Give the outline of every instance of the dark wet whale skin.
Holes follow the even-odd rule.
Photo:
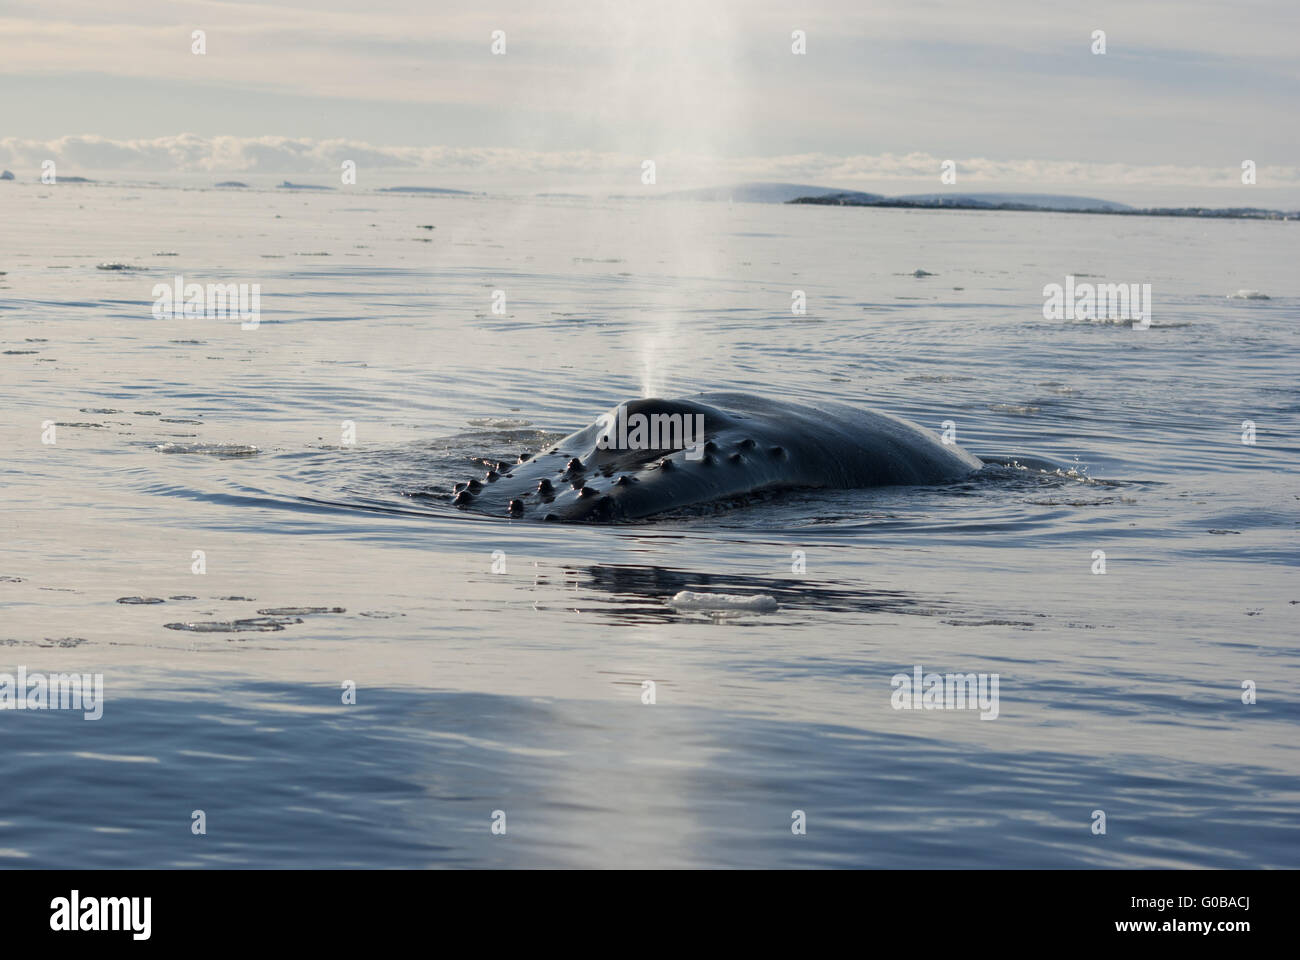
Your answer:
[[[702,414],[707,443],[701,459],[689,459],[686,449],[635,450],[601,449],[597,442],[608,434],[612,413],[535,455],[523,455],[517,464],[499,463],[483,478],[455,485],[454,500],[458,506],[478,512],[531,519],[601,522],[642,519],[663,512],[713,501],[784,489],[811,488],[847,489],[887,485],[935,483],[964,476],[982,467],[982,461],[912,422],[877,411],[824,401],[791,403],[740,393],[709,393],[676,400],[650,399],[628,401],[625,415],[663,413]]]

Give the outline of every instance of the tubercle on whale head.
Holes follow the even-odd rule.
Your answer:
[[[591,522],[608,523],[623,519],[623,513],[616,499],[607,493],[588,488],[579,494],[577,499],[557,511],[553,509],[545,518],[574,523]]]

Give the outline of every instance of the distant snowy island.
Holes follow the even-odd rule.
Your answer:
[[[1250,207],[1217,208],[1203,207],[1140,207],[1096,198],[1070,195],[1000,192],[941,192],[894,196],[804,184],[776,182],[747,182],[733,185],[672,191],[659,196],[663,199],[677,200],[923,209],[1050,212],[1124,215],[1279,220],[1300,220],[1300,211],[1283,211]],[[612,199],[632,199],[634,195],[612,195]]]
[[[1145,216],[1190,217],[1240,219],[1287,220],[1300,219],[1300,212],[1288,212],[1249,207],[1231,208],[1184,207],[1180,208],[1141,208],[1099,199],[1066,195],[997,193],[940,194],[919,194],[894,197],[851,191],[834,191],[829,193],[801,196],[784,201],[791,204],[901,208],[1052,212]]]
[[[1063,194],[1015,192],[960,192],[956,190],[891,196],[878,193],[797,183],[759,181],[709,187],[632,194],[612,193],[545,191],[531,194],[537,200],[578,200],[602,198],[610,200],[784,204],[888,208],[901,209],[1071,213],[1142,216],[1281,221],[1300,220],[1300,212],[1254,207],[1143,207],[1092,197]],[[493,196],[492,192],[400,183],[399,185],[364,188],[352,186],[343,192],[454,198]],[[338,186],[284,180],[276,184],[259,185],[234,179],[218,181],[211,186],[221,190],[266,189],[300,192],[338,192]],[[116,181],[60,175],[55,183],[118,186]],[[24,181],[0,167],[0,181]],[[169,185],[150,180],[147,185],[165,187]]]

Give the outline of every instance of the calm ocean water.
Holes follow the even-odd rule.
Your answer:
[[[0,866],[493,866],[1300,867],[1300,656],[1297,652],[1300,392],[1296,223],[714,204],[0,183],[0,479],[0,671],[102,673],[103,718],[56,710],[0,711]],[[961,484],[785,496],[747,507],[636,525],[571,527],[464,515],[447,502],[475,456],[508,457],[583,425],[624,398],[724,389],[854,402],[909,417],[995,462]],[[1043,320],[1043,288],[1066,279],[1152,284],[1153,326]],[[998,718],[967,710],[893,710],[891,677],[923,672],[998,674]],[[186,282],[260,284],[261,324],[153,317],[153,286]],[[775,596],[777,612],[726,616],[679,612],[666,602],[679,590]],[[807,295],[807,314],[791,314],[793,291]]]

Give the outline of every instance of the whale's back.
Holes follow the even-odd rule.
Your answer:
[[[562,521],[638,519],[685,507],[791,488],[850,488],[940,482],[969,474],[983,465],[978,459],[909,421],[882,412],[831,401],[792,402],[736,392],[717,392],[670,400],[654,398],[629,401],[540,453],[500,469],[456,492],[458,505],[491,513]],[[627,425],[640,418],[703,428],[673,442],[629,443]]]
[[[937,435],[908,420],[870,408],[861,408],[840,402],[819,400],[791,402],[740,393],[708,393],[692,398],[727,412],[740,424],[779,438],[791,450],[794,469],[807,474],[808,486],[847,488],[940,482],[969,474],[983,466],[980,460],[953,443],[944,443]]]

